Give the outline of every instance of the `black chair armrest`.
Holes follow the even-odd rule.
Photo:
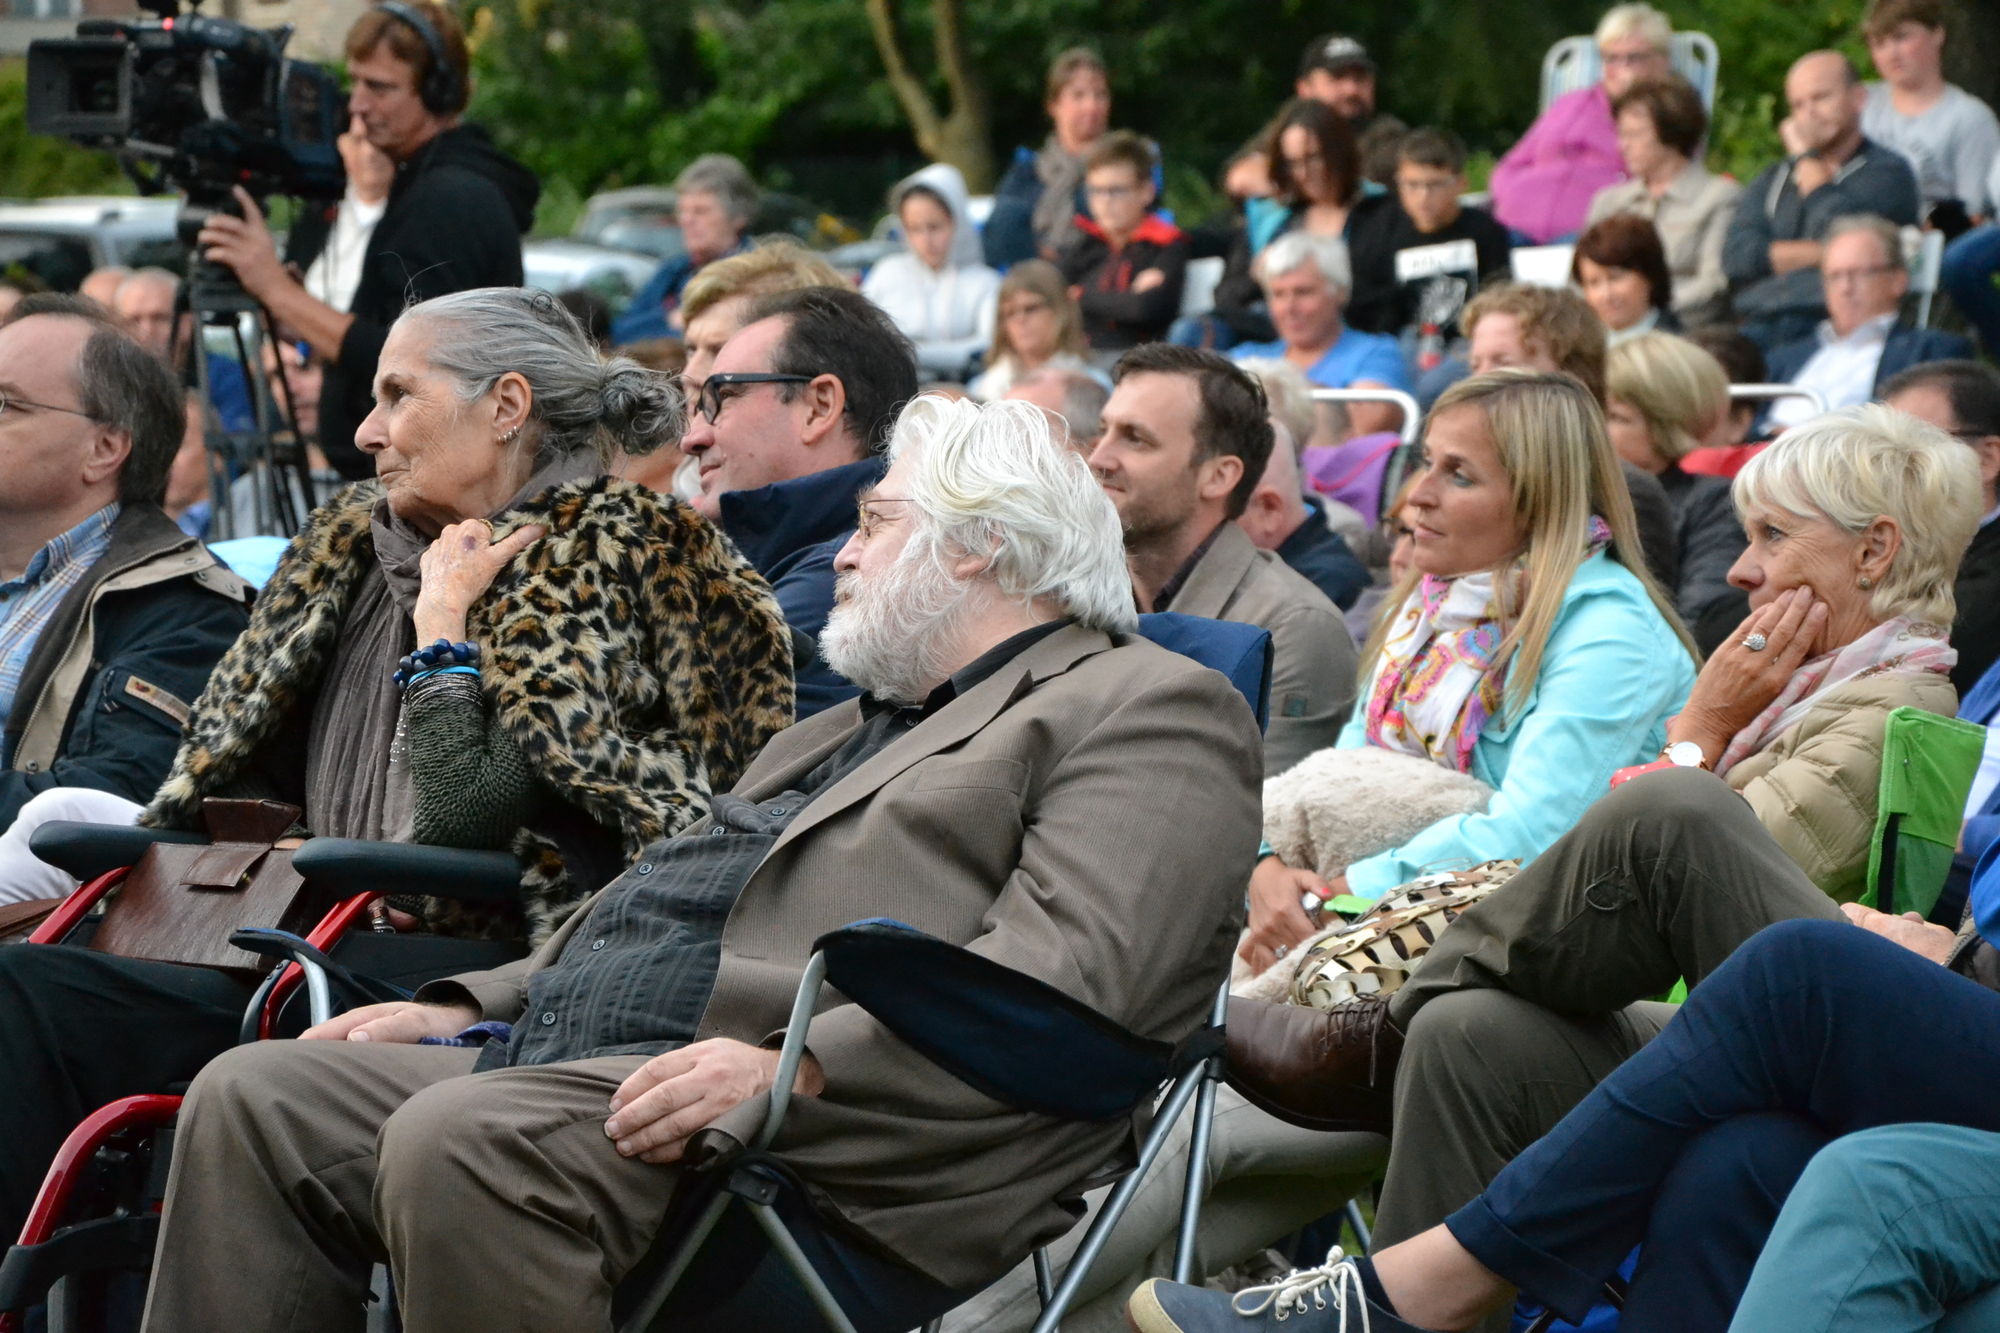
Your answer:
[[[111,871],[134,865],[149,847],[157,843],[205,845],[210,838],[198,832],[69,821],[50,821],[37,827],[29,837],[30,850],[40,859],[85,883]]]
[[[293,853],[293,865],[313,887],[344,895],[365,892],[398,895],[425,895],[471,902],[515,901],[519,895],[521,865],[511,853],[321,837],[310,839]]]
[[[813,947],[825,960],[825,981],[940,1069],[1006,1105],[1064,1119],[1101,1121],[1126,1116],[1151,1101],[1161,1084],[1212,1054],[1220,1035],[1200,1031],[1180,1047],[1139,1036],[1108,1017],[1042,981],[897,922],[880,919],[854,923],[820,937]]]

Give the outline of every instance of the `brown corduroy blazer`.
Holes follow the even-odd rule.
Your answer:
[[[1260,830],[1260,738],[1248,705],[1223,676],[1145,641],[1074,626],[1052,633],[822,792],[783,834],[747,882],[725,926],[719,972],[699,1035],[776,1044],[815,937],[860,918],[889,916],[1046,981],[1144,1035],[1175,1042],[1201,1025],[1227,969]],[[795,1101],[775,1150],[805,1179],[818,1202],[886,1251],[953,1288],[979,1287],[1073,1223],[1069,1200],[1123,1144],[1132,1124],[1071,1124],[1006,1109],[920,1059],[854,1006],[842,1002],[814,1018],[809,1047],[826,1074],[821,1096]],[[778,734],[734,789],[753,802],[784,792],[845,741],[861,720],[852,700]],[[519,1017],[529,973],[553,962],[595,903],[594,897],[530,961],[459,979],[494,1020]],[[758,1097],[711,1126],[748,1142],[766,1110]]]

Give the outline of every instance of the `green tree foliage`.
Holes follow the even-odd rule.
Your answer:
[[[474,111],[549,182],[551,199],[570,202],[609,186],[667,179],[700,151],[733,151],[778,187],[796,189],[858,216],[873,213],[894,178],[922,160],[870,33],[866,6],[849,0],[471,0],[479,89]],[[1222,163],[1290,92],[1299,51],[1333,22],[1325,5],[1304,0],[1185,0],[1166,8],[1151,0],[961,0],[965,45],[983,83],[995,161],[1003,171],[1016,145],[1038,145],[1046,133],[1041,83],[1050,57],[1072,44],[1096,47],[1112,69],[1115,123],[1153,134],[1167,151],[1170,200],[1197,210],[1215,201],[1212,183]],[[1453,126],[1479,154],[1502,152],[1535,117],[1541,56],[1560,37],[1591,31],[1607,0],[1467,4],[1460,0],[1408,0],[1403,4],[1342,9],[1338,18],[1379,57],[1383,105],[1411,123]],[[1709,32],[1722,49],[1720,91],[1711,140],[1712,165],[1746,176],[1775,157],[1784,69],[1801,52],[1836,45],[1868,67],[1857,27],[1866,0],[1657,0],[1677,25]],[[932,0],[896,0],[894,16],[905,49],[921,56],[935,43]],[[1955,44],[1973,52],[1981,38],[1970,27],[1995,21],[1995,0],[1954,0]],[[940,62],[925,57],[909,62],[937,108],[954,105]],[[1978,74],[1954,66],[1954,75],[1982,91]]]
[[[702,150],[735,152],[769,181],[865,218],[879,208],[887,184],[921,161],[905,110],[892,91],[860,0],[465,0],[473,33],[478,93],[473,111],[545,180],[545,223],[563,224],[592,190],[668,179]],[[1170,203],[1195,216],[1218,201],[1212,185],[1221,164],[1289,93],[1299,51],[1336,20],[1313,0],[1185,0],[1166,8],[1150,0],[958,0],[967,51],[983,85],[993,158],[1003,171],[1016,145],[1037,145],[1046,133],[1041,84],[1049,58],[1070,45],[1095,46],[1112,68],[1116,124],[1143,129],[1166,146]],[[1402,4],[1338,10],[1338,20],[1379,56],[1383,105],[1412,123],[1455,127],[1479,156],[1502,152],[1534,118],[1540,57],[1557,38],[1590,30],[1608,0],[1467,4],[1460,0],[1407,0]],[[1711,165],[1746,176],[1776,156],[1784,68],[1804,50],[1835,45],[1868,66],[1857,28],[1866,0],[1657,0],[1677,25],[1709,32],[1722,49],[1721,85],[1711,142]],[[19,60],[0,62],[0,191],[15,197],[128,188],[108,157],[26,132],[24,70]],[[2000,93],[2000,0],[1949,0],[1948,74],[1989,99]],[[934,48],[933,0],[889,0],[913,70],[940,111],[955,104]]]

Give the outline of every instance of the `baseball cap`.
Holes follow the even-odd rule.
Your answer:
[[[1350,36],[1336,33],[1317,39],[1308,47],[1301,60],[1298,77],[1303,78],[1317,68],[1336,74],[1342,70],[1358,68],[1374,73],[1377,69],[1376,64],[1362,43]]]

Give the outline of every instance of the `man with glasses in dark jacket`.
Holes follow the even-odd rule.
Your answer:
[[[879,308],[853,290],[815,288],[764,298],[718,354],[699,395],[680,449],[698,462],[700,485],[693,507],[721,526],[772,586],[795,637],[798,715],[802,719],[858,693],[818,655],[816,640],[834,603],[834,557],[855,525],[858,494],[882,476],[880,456],[900,408],[918,392],[913,347]]]

